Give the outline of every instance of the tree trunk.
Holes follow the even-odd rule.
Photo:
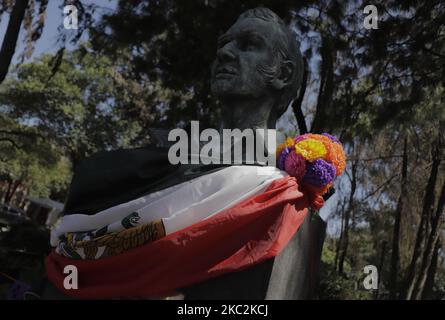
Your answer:
[[[335,262],[335,268],[338,273],[338,263],[340,251],[340,249],[343,239],[344,222],[345,216],[344,203],[342,204],[341,215],[341,223],[340,234],[339,239],[336,246]]]
[[[18,188],[21,184],[21,181],[20,180],[16,180],[13,185],[12,189],[9,196],[8,203],[11,203],[14,196]]]
[[[405,137],[404,142],[404,147],[402,165],[402,173],[401,182],[400,193],[395,214],[395,219],[394,224],[392,244],[391,263],[390,275],[389,288],[389,299],[396,299],[397,285],[397,278],[399,266],[399,256],[400,228],[401,219],[402,213],[404,209],[404,200],[406,197],[407,187],[407,169],[408,165],[407,148],[407,137]]]
[[[380,259],[378,269],[378,270],[381,274],[384,267],[384,263],[386,254],[386,249],[387,243],[384,239],[384,241],[382,241],[382,246]],[[381,278],[379,275],[378,279],[378,283],[377,290],[375,290],[374,294],[374,298],[376,301],[379,297],[379,291],[381,283]]]
[[[23,195],[21,199],[19,204],[19,208],[23,209],[26,203],[28,192],[28,188],[25,188],[23,191]]]
[[[421,299],[430,267],[435,250],[436,244],[439,240],[442,217],[445,206],[445,181],[444,181],[441,192],[433,222],[432,221],[431,231],[427,243],[426,248],[424,251],[420,270],[418,279],[415,285],[413,296],[414,299]]]
[[[435,275],[437,270],[439,254],[439,251],[441,247],[441,244],[440,237],[436,243],[430,267],[429,266],[427,278],[424,289],[422,293],[422,299],[432,299],[433,297],[433,291],[434,287]]]
[[[333,63],[335,59],[336,52],[332,45],[332,40],[328,37],[323,36],[320,52],[322,61],[321,63],[320,84],[316,110],[311,128],[311,132],[316,133],[326,130],[326,124],[328,120],[328,112],[332,98],[334,77],[334,67]]]
[[[425,236],[425,231],[426,221],[430,215],[431,210],[433,210],[435,195],[435,189],[439,166],[441,161],[440,156],[440,148],[438,143],[435,140],[432,144],[432,154],[433,162],[430,173],[424,196],[423,207],[421,217],[416,237],[415,245],[405,281],[405,289],[403,292],[405,299],[411,299],[416,279],[416,267],[419,257],[421,256],[422,246]]]
[[[7,204],[9,203],[9,198],[10,198],[9,194],[10,194],[13,181],[8,179],[6,182],[7,183],[7,187],[6,192],[4,197],[3,202]]]
[[[19,36],[21,26],[29,0],[16,0],[12,11],[10,17],[5,36],[4,37],[1,49],[0,50],[0,85],[5,79],[15,51],[17,40]]]
[[[344,263],[347,253],[348,244],[349,238],[349,225],[351,213],[354,209],[354,197],[357,185],[356,177],[357,163],[353,161],[351,168],[351,189],[349,199],[349,203],[348,208],[345,213],[345,217],[344,224],[342,241],[340,244],[338,270],[339,273],[342,274],[344,273]]]
[[[304,60],[304,66],[302,83],[300,91],[298,96],[294,101],[292,104],[292,108],[298,124],[299,130],[299,135],[304,134],[308,132],[308,129],[306,124],[304,115],[302,109],[302,104],[306,90],[307,86],[308,76],[308,69],[306,60]]]
[[[11,204],[12,199],[18,187],[21,183],[19,180],[13,181],[15,180],[11,180],[9,183],[8,188],[4,201],[6,203]]]

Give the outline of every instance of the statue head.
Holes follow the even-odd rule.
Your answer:
[[[217,56],[212,66],[211,75],[211,89],[214,95],[227,104],[233,101],[251,99],[271,99],[269,118],[275,121],[285,112],[289,104],[295,97],[301,84],[303,61],[299,48],[299,44],[292,32],[276,14],[267,8],[255,8],[241,14],[235,24],[230,27],[218,40]]]

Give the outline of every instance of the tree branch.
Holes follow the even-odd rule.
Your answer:
[[[29,0],[16,0],[13,9],[11,13],[10,18],[0,51],[0,83],[2,83],[5,79],[15,51],[17,40],[19,35],[20,29],[25,13]]]

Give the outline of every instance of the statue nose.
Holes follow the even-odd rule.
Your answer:
[[[217,57],[219,61],[230,61],[235,59],[235,55],[233,51],[233,46],[232,42],[229,42],[222,47],[217,50]]]

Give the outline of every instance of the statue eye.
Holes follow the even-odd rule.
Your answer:
[[[250,36],[245,36],[238,39],[238,45],[241,50],[246,51],[252,50],[256,49],[259,45],[259,40],[254,37]]]

